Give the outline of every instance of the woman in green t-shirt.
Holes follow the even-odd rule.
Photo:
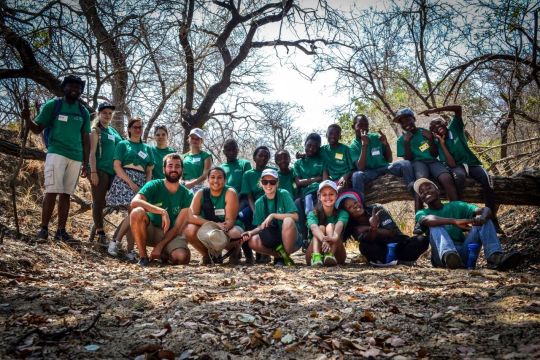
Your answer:
[[[92,207],[92,215],[98,237],[99,244],[105,246],[109,243],[103,228],[103,210],[105,206],[105,200],[107,192],[110,188],[115,175],[113,164],[113,158],[116,145],[123,139],[114,128],[109,126],[111,120],[116,107],[108,102],[104,102],[98,105],[97,114],[91,125],[90,144],[90,158],[89,156],[91,190],[93,202]]]
[[[346,259],[346,251],[342,239],[343,233],[349,219],[349,215],[346,211],[335,208],[338,192],[337,184],[330,180],[326,180],[320,183],[318,190],[318,197],[319,201],[314,210],[308,216],[307,224],[309,231],[309,237],[311,237],[311,242],[306,252],[306,261],[308,265],[315,266],[334,266],[338,264],[344,264]]]
[[[168,130],[166,126],[162,125],[158,125],[154,127],[154,138],[156,142],[156,146],[151,147],[153,156],[154,163],[154,167],[152,173],[152,179],[164,179],[165,177],[163,170],[163,158],[168,154],[177,152],[173,147],[169,147],[168,140]]]
[[[203,189],[195,194],[191,204],[188,221],[190,222],[185,229],[184,234],[189,243],[199,251],[203,256],[203,264],[210,264],[211,260],[207,249],[203,243],[198,239],[197,234],[200,227],[207,222],[211,221],[216,222],[220,229],[226,232],[230,239],[239,239],[243,230],[241,222],[237,220],[239,201],[235,190],[231,187],[225,185],[226,177],[224,169],[220,167],[214,167],[208,171],[208,187]],[[228,249],[235,248],[231,257],[229,263],[238,265],[240,252],[240,242],[229,243]]]
[[[212,165],[212,155],[202,150],[204,131],[199,128],[193,128],[189,134],[189,139],[190,151],[183,155],[184,169],[183,177],[184,185],[195,193],[204,187],[204,182]]]

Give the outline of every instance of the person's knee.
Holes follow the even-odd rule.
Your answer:
[[[452,176],[448,173],[443,173],[439,175],[437,179],[439,182],[445,186],[454,186],[454,182]]]
[[[190,241],[196,238],[196,234],[199,228],[199,227],[193,224],[188,224],[185,228],[183,232],[184,236]]]
[[[145,222],[147,217],[146,211],[141,207],[137,207],[133,209],[132,210],[129,216],[130,216],[130,222],[133,226],[133,224],[137,224],[143,222]]]
[[[290,217],[287,217],[283,219],[282,228],[285,230],[289,230],[295,227],[296,224],[294,220]]]

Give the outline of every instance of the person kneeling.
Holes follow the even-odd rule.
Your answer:
[[[188,264],[190,260],[190,254],[185,237],[180,235],[187,221],[189,205],[193,196],[187,188],[179,183],[183,168],[183,163],[180,155],[175,153],[166,155],[163,159],[165,179],[153,180],[145,184],[131,202],[130,225],[131,233],[139,252],[140,258],[139,265],[144,267],[153,259],[167,260],[173,264]],[[146,249],[147,245],[154,246],[149,260]]]
[[[433,182],[425,178],[415,180],[414,189],[424,203],[428,205],[428,209],[421,209],[416,214],[416,221],[429,236],[432,249],[431,263],[437,267],[445,266],[450,269],[463,268],[468,259],[470,244],[476,244],[484,247],[484,254],[489,268],[500,270],[505,270],[516,267],[522,258],[518,252],[504,254],[493,223],[491,219],[492,215],[491,211],[488,207],[480,208],[474,205],[459,201],[454,201],[444,204],[440,200],[439,190]],[[463,235],[463,230],[469,230],[467,237]]]

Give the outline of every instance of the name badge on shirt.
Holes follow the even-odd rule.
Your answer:
[[[452,140],[454,139],[452,131],[449,131],[448,134],[449,139]]]
[[[58,120],[63,122],[67,122],[68,120],[68,116],[66,115],[58,115]]]
[[[225,216],[225,209],[215,209],[214,212],[216,216]]]
[[[341,153],[336,153],[335,155],[335,159],[340,160],[344,159],[343,158],[343,154]]]
[[[108,139],[112,141],[115,141],[115,136],[111,134],[108,134]]]
[[[423,143],[420,147],[419,145],[419,149],[423,152],[428,149],[429,149],[429,144],[427,143]]]
[[[192,158],[192,162],[194,163],[202,161],[201,160],[201,158]]]
[[[381,154],[380,148],[376,147],[378,148],[372,148],[371,151],[371,155],[374,156],[380,156]]]
[[[138,152],[138,156],[142,158],[142,159],[146,159],[147,155],[148,154],[144,153],[142,150]]]

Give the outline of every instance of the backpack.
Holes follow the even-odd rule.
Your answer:
[[[202,190],[203,191],[203,195],[202,210],[204,211],[205,217],[208,220],[215,222],[220,222],[220,220],[215,214],[215,209],[210,196],[210,188],[207,187]]]
[[[53,111],[52,118],[55,119],[59,116],[62,106],[63,102],[63,98],[61,97],[57,97],[54,101],[54,106]],[[52,128],[50,127],[46,127],[43,132],[42,135],[42,139],[46,148],[48,149],[50,132]],[[77,102],[79,106],[79,114],[82,118],[83,117],[84,111],[84,107],[78,99]]]

